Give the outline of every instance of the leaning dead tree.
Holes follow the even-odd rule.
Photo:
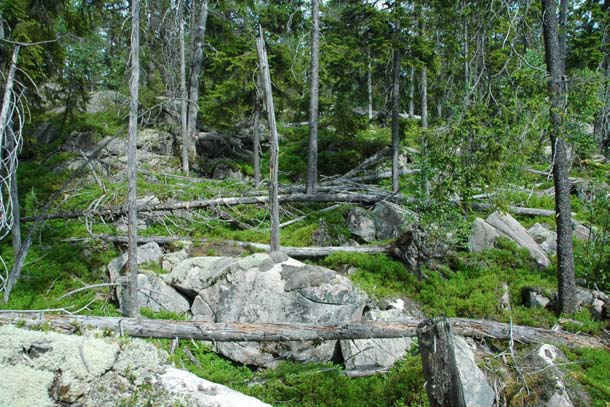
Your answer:
[[[270,137],[270,162],[269,201],[271,204],[271,251],[278,251],[280,246],[279,217],[278,182],[278,157],[279,153],[278,134],[276,124],[274,106],[268,60],[267,55],[262,27],[259,24],[258,31],[258,35],[256,41],[259,65],[267,109]]]
[[[154,320],[143,318],[136,319],[132,318],[70,315],[55,315],[32,312],[0,311],[0,324],[18,324],[30,327],[49,325],[62,331],[73,332],[86,327],[112,331],[136,337],[192,339],[229,342],[302,341],[383,338],[400,338],[417,336],[417,328],[424,320],[416,319],[400,322],[344,322],[329,324],[291,323],[210,323],[195,321]],[[453,332],[462,336],[503,340],[511,339],[516,342],[525,343],[549,343],[571,347],[588,347],[608,349],[608,344],[593,336],[556,331],[546,329],[514,325],[491,321],[453,318],[448,320]]]

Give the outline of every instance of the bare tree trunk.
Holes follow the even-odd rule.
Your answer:
[[[182,163],[183,171],[187,177],[189,174],[189,163],[188,158],[189,144],[188,121],[187,123],[188,113],[188,96],[186,82],[186,70],[185,47],[185,35],[183,15],[183,4],[181,1],[178,12],[179,16],[178,16],[180,25],[179,32],[180,62],[180,91],[182,100],[181,103],[181,117]]]
[[[269,201],[271,204],[271,251],[277,251],[280,247],[280,240],[278,186],[278,156],[279,152],[278,139],[273,100],[270,74],[262,27],[259,24],[259,35],[256,40],[260,71],[265,95],[270,134],[270,162]]]
[[[602,72],[605,82],[602,97],[603,105],[599,114],[594,123],[594,133],[597,144],[601,153],[608,157],[610,152],[610,72],[610,27],[607,25],[604,31],[603,38],[602,49],[604,53],[604,61],[602,65]],[[601,10],[606,13],[610,13],[610,0],[605,0]]]
[[[397,193],[400,189],[399,168],[400,139],[399,128],[400,98],[400,67],[401,61],[400,52],[396,47],[393,52],[393,66],[394,70],[393,75],[392,102],[392,190]]]
[[[123,300],[123,314],[128,317],[135,317],[138,313],[137,282],[137,196],[136,182],[137,174],[137,148],[138,114],[139,72],[140,68],[139,59],[139,21],[140,7],[139,0],[132,0],[131,19],[132,23],[131,40],[131,69],[130,92],[129,134],[128,149],[128,236],[129,240],[128,249],[128,284],[126,289],[122,290]]]
[[[463,39],[464,61],[464,89],[465,95],[469,95],[470,79],[470,75],[469,52],[469,48],[468,39],[469,41],[468,32],[468,23],[466,13],[466,5],[464,0],[463,0],[461,4],[462,11],[463,27]]]
[[[12,231],[12,246],[14,255],[16,256],[20,249],[22,244],[20,214],[20,207],[18,194],[17,173],[17,160],[15,156],[15,162],[11,171],[10,190],[11,207],[13,220]],[[10,139],[9,151],[16,147],[14,138],[11,137],[7,138],[7,143]]]
[[[261,106],[263,103],[263,97],[261,91],[262,84],[259,71],[257,75],[255,100],[254,107],[253,134],[253,160],[254,182],[254,187],[257,188],[260,184],[261,180],[260,161],[261,150],[260,139],[260,118]]]
[[[409,94],[409,111],[408,113],[410,118],[413,118],[414,114],[414,110],[415,80],[415,68],[411,65],[410,72]]]
[[[367,50],[367,84],[368,110],[367,108],[369,122],[373,119],[373,95],[372,74],[372,70],[371,57],[370,46]]]
[[[549,94],[551,129],[550,133],[553,150],[553,174],[555,190],[555,205],[557,229],[557,269],[559,285],[559,291],[560,313],[573,313],[576,309],[576,292],[572,240],[571,205],[570,201],[569,162],[567,155],[567,146],[563,137],[564,129],[563,116],[565,112],[565,78],[563,70],[564,64],[558,42],[556,6],[555,0],[542,0],[542,5],[546,63],[549,76]]]
[[[9,116],[12,94],[17,66],[17,62],[20,50],[20,45],[16,45],[13,51],[11,62],[4,91],[3,102],[0,114],[0,148],[4,143],[4,136],[9,120]]]
[[[428,112],[427,89],[427,69],[424,65],[421,72],[421,128],[428,128]]]
[[[310,90],[310,109],[309,134],[307,172],[307,184],[306,193],[315,193],[317,188],[318,168],[317,159],[318,161],[318,117],[319,87],[319,38],[320,34],[319,27],[319,19],[320,7],[319,0],[312,0],[312,18],[311,41],[311,67]]]
[[[562,66],[561,70],[565,75],[566,71],[566,67],[565,64],[567,47],[566,49],[567,28],[568,10],[568,0],[560,0],[559,21],[559,54],[562,62]]]
[[[188,148],[191,159],[194,159],[196,154],[194,142],[197,128],[197,121],[199,90],[199,84],[203,59],[203,50],[208,12],[208,0],[202,0],[201,5],[200,17],[196,31],[193,37],[191,56],[192,59],[190,73],[188,102],[189,106],[188,113]]]

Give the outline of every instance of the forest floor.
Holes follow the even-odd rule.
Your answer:
[[[596,321],[586,308],[573,315],[558,316],[546,308],[527,308],[520,302],[523,287],[538,287],[551,292],[558,286],[553,264],[542,271],[524,249],[501,239],[496,247],[479,253],[469,253],[465,246],[475,217],[485,218],[491,211],[475,211],[450,203],[419,204],[411,202],[403,205],[418,214],[422,228],[452,249],[430,269],[424,267],[420,276],[410,273],[403,263],[386,254],[337,253],[311,262],[336,270],[351,270],[350,279],[374,299],[405,297],[417,303],[427,317],[443,316],[485,319],[599,335],[607,335],[607,321]],[[172,356],[173,362],[211,381],[221,383],[274,405],[299,406],[418,406],[427,404],[420,356],[415,348],[386,374],[356,379],[346,378],[340,365],[283,363],[276,369],[259,370],[233,363],[194,341],[181,341]],[[94,237],[98,235],[124,235],[120,219],[93,217],[48,220],[37,232],[22,275],[7,304],[0,305],[5,310],[62,309],[89,315],[120,316],[108,287],[89,290],[61,299],[63,294],[83,286],[108,282],[106,264],[126,248]],[[226,240],[269,243],[269,212],[266,204],[222,207],[229,216],[222,219],[214,207],[142,216],[146,224],[139,236],[183,236],[209,239],[207,243],[195,244],[191,255],[241,255],[253,251],[222,243]],[[610,163],[578,158],[574,163],[571,176],[582,179],[587,191],[573,196],[572,207],[576,219],[595,230],[596,238],[586,241],[574,240],[577,279],[609,292],[610,223],[607,176],[610,172]],[[253,192],[252,180],[214,180],[182,176],[176,157],[139,163],[138,196],[155,198],[161,202],[243,196]],[[54,144],[31,146],[19,166],[18,176],[23,217],[34,216],[70,175],[64,164],[80,155],[75,152],[56,152],[63,139]],[[303,247],[318,245],[315,237],[322,227],[333,247],[355,241],[346,225],[346,215],[355,204],[341,203],[326,212],[331,203],[288,203],[282,206],[281,223],[303,216],[303,220],[281,228],[281,245]],[[118,161],[116,167],[93,173],[89,170],[69,183],[50,213],[77,211],[126,204],[127,188],[124,163]],[[610,353],[602,349],[564,349],[570,361],[564,369],[590,392],[594,406],[607,406],[610,399],[610,384],[606,373],[610,370]],[[362,132],[348,144],[339,146],[334,158],[328,150],[323,174],[342,174],[390,142],[388,129],[372,128]],[[524,171],[517,183],[491,200],[494,205],[554,209],[553,196],[535,193],[552,187],[552,178]],[[305,128],[282,128],[280,170],[285,187],[300,183],[305,163]],[[104,117],[84,116],[70,129],[95,131],[99,140],[116,129],[102,124]],[[406,174],[401,180],[403,197],[421,197],[420,176]],[[554,227],[554,217],[514,215],[526,229],[538,222]],[[519,405],[517,398],[525,383],[508,383],[504,390],[511,405]],[[141,310],[144,317],[181,320],[187,316]],[[363,191],[390,190],[390,179],[360,186]],[[14,254],[8,239],[0,247],[0,254],[9,266]],[[247,176],[253,172],[248,162],[231,161],[229,165]],[[510,309],[500,307],[498,300],[507,284],[510,295]],[[543,159],[530,162],[530,168],[548,172],[548,163]],[[169,350],[170,340],[150,340],[162,349]],[[403,140],[403,147],[420,148],[415,138]],[[418,167],[419,155],[407,153],[414,169]],[[508,344],[494,343],[493,348],[499,354],[507,349]],[[371,245],[389,245],[387,241],[372,241]],[[266,195],[265,185],[258,188],[258,195]],[[32,223],[24,223],[22,229],[24,234]],[[234,226],[237,219],[243,227]]]

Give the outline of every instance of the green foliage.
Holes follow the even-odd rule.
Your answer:
[[[282,404],[288,406],[311,407],[330,406],[334,407],[351,406],[363,407],[372,406],[427,406],[427,399],[423,386],[424,379],[419,355],[410,354],[394,366],[388,374],[358,379],[349,379],[341,373],[341,367],[330,364],[302,364],[290,362],[283,362],[276,368],[255,372],[244,366],[235,364],[219,356],[208,348],[193,342],[181,341],[176,351],[171,358],[178,367],[183,367],[208,380],[223,384],[274,405]],[[196,362],[186,354],[194,355]],[[169,341],[162,341],[165,348]]]
[[[608,372],[610,369],[610,354],[607,350],[599,349],[580,348],[569,351],[565,351],[568,357],[574,363],[569,366],[572,376],[585,386],[592,398],[592,406],[597,407],[607,407],[607,403],[610,398],[610,386],[608,382]]]
[[[169,311],[163,310],[156,312],[148,308],[140,308],[139,311],[141,316],[151,319],[164,320],[170,320],[179,321],[188,320],[189,316],[185,314],[181,314]]]

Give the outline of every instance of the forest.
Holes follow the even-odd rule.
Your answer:
[[[610,0],[0,0],[0,407],[61,406],[256,406],[610,407],[610,162]]]

